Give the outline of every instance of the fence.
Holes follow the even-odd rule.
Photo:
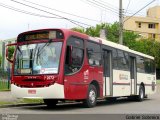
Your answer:
[[[3,90],[9,90],[10,88],[10,70],[6,71],[5,71],[1,69],[0,70],[0,91]]]

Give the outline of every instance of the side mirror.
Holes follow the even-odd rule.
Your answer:
[[[17,43],[12,43],[14,44],[10,44],[6,45],[6,59],[11,63],[13,63],[13,57],[15,49],[15,47],[12,47],[17,45]]]
[[[11,63],[13,63],[13,59],[12,61],[10,57],[9,59],[9,55],[8,48],[6,48],[6,59]]]

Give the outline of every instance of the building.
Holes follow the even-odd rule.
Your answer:
[[[155,40],[160,42],[160,6],[154,6],[156,7],[149,8],[147,11],[147,16],[145,17],[131,17],[131,18],[128,16],[124,18],[124,28],[125,30],[134,31],[138,33],[143,38],[150,38],[155,39]]]

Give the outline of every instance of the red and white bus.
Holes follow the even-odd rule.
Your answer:
[[[103,39],[90,37],[90,36],[76,32],[71,30],[63,29],[42,29],[40,30],[30,31],[19,34],[17,38],[17,42],[13,44],[9,44],[8,46],[16,45],[13,60],[9,60],[7,53],[6,55],[7,59],[12,63],[11,91],[14,96],[18,98],[39,99],[43,99],[45,104],[52,106],[56,105],[58,101],[65,100],[70,100],[83,101],[84,105],[88,107],[94,107],[96,104],[98,98],[102,98],[109,100],[114,100],[119,97],[131,97],[140,101],[141,101],[149,94],[155,93],[156,89],[156,81],[154,59],[153,57],[134,51],[125,46],[114,43]]]

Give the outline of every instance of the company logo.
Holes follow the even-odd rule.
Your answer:
[[[84,71],[84,79],[89,79],[89,70],[85,70],[87,71]]]
[[[128,80],[128,75],[122,74],[120,74],[119,77],[120,80]]]

